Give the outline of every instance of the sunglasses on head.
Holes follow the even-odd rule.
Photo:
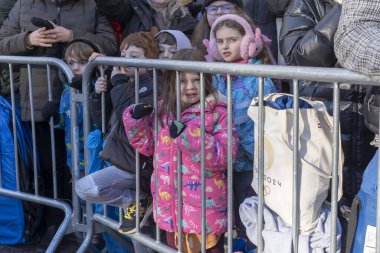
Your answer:
[[[223,14],[230,14],[234,9],[234,5],[232,4],[225,4],[221,5],[218,6],[214,5],[213,5],[206,7],[205,8],[208,14],[213,15],[215,15],[218,11],[219,7]]]

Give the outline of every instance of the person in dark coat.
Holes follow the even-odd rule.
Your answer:
[[[288,65],[303,66],[328,67],[333,67],[338,66],[337,60],[334,51],[334,36],[337,29],[341,12],[341,2],[330,0],[292,0],[285,14],[281,31],[280,42],[280,48],[285,60]],[[373,135],[365,128],[363,114],[363,101],[365,94],[365,90],[361,87],[357,85],[345,84],[340,84],[340,122],[342,142],[342,146],[344,154],[343,181],[343,197],[340,203],[344,206],[350,206],[354,195],[358,192],[363,172],[373,155],[374,150],[369,146],[369,142],[373,139]],[[318,100],[324,102],[331,116],[332,115],[333,105],[333,90],[331,84],[322,86],[319,82],[301,81],[299,91],[300,96],[313,100]]]
[[[185,5],[186,2],[182,0],[117,0],[111,1],[95,0],[97,7],[110,19],[119,23],[123,27],[122,34],[124,38],[131,33],[142,31],[149,31],[155,34],[159,31],[167,29],[174,30],[179,30],[186,34],[189,38],[190,37],[196,24],[196,20],[189,12]]]
[[[1,64],[0,67],[0,96],[4,97],[10,101],[10,75],[8,69],[8,65],[6,64]],[[0,1],[0,27],[1,27],[5,19],[7,18],[10,11],[14,5],[16,1],[17,0],[4,0]],[[19,72],[14,72],[13,74],[16,91],[18,90],[19,82]]]
[[[61,58],[64,46],[73,39],[84,38],[100,45],[108,55],[113,55],[117,53],[116,40],[111,26],[107,18],[97,10],[94,0],[17,0],[9,14],[9,18],[5,20],[0,30],[0,55],[50,56]],[[33,97],[29,98],[28,71],[24,64],[20,69],[20,94],[21,116],[23,121],[30,122],[33,114],[35,122],[36,143],[41,174],[45,187],[45,195],[53,198],[52,157],[49,123],[42,118],[42,110],[48,100],[48,88],[46,66],[33,66],[31,73],[33,90]],[[55,130],[57,178],[62,178],[66,169],[64,135],[63,130]],[[60,221],[56,218],[54,208],[51,212],[47,207],[44,217],[46,221],[50,226],[46,231],[50,236],[46,237],[40,245],[42,252],[48,246]],[[53,29],[48,30],[44,27],[35,27],[31,21],[32,17],[39,17],[52,21]],[[63,88],[53,84],[52,89],[53,100],[58,101]],[[58,197],[62,197],[63,189],[62,180],[58,180]],[[51,80],[57,80],[57,68],[51,67]],[[30,98],[34,108],[32,113]]]
[[[2,26],[3,22],[8,16],[9,12],[15,4],[16,0],[3,0],[1,1],[0,2],[0,27]]]

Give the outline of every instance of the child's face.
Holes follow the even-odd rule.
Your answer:
[[[121,57],[130,58],[142,59],[146,59],[145,54],[145,52],[143,48],[134,46],[135,45],[132,45],[128,47],[128,48],[121,51]],[[131,67],[124,67],[125,74],[130,77],[134,77],[135,73],[135,68]],[[144,68],[139,68],[139,75],[144,74],[148,71]]]
[[[176,52],[177,50],[176,45],[164,44],[159,44],[159,59],[171,60],[173,56]]]
[[[183,108],[186,108],[196,103],[200,100],[200,78],[199,73],[187,72],[185,73],[181,73],[180,81],[181,83],[181,104]]]
[[[242,36],[238,30],[223,26],[217,31],[216,32],[216,36],[218,51],[222,58],[223,58],[224,62],[233,62],[240,59],[241,58],[240,51],[241,44],[243,36]]]
[[[66,60],[67,63],[75,76],[80,75],[82,75],[84,72],[85,68],[88,63],[88,61],[81,60],[70,57],[69,56]]]

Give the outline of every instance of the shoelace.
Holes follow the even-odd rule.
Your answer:
[[[132,205],[127,208],[127,211],[124,216],[127,219],[133,219],[133,215],[136,211],[136,203],[133,203]]]
[[[129,220],[133,219],[133,217],[136,212],[136,203],[133,203],[132,205],[128,207],[124,216],[127,219],[131,219]],[[141,204],[140,202],[140,216],[144,215],[143,214],[144,211],[145,213],[145,209]]]

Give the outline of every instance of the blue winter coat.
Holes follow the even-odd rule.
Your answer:
[[[72,160],[71,151],[72,149],[70,119],[70,88],[68,84],[65,84],[65,87],[62,93],[60,101],[59,114],[59,119],[60,117],[59,123],[55,127],[65,129],[65,138],[67,157],[67,165],[70,169],[72,166]],[[84,152],[83,117],[83,108],[81,103],[76,103],[77,114],[78,124],[79,128],[78,128],[79,148],[79,168],[84,170],[84,164],[85,166],[84,157]]]
[[[233,76],[232,79],[233,122],[235,124],[239,138],[239,144],[238,151],[234,165],[234,170],[238,172],[245,171],[253,170],[254,137],[254,122],[247,116],[247,111],[252,99],[258,96],[259,78],[255,76]],[[227,96],[227,80],[225,75],[221,74],[217,74],[213,76],[213,86],[224,95]],[[270,78],[264,78],[264,95],[276,92],[275,86]],[[260,60],[251,59],[249,63],[252,64],[261,64]]]

